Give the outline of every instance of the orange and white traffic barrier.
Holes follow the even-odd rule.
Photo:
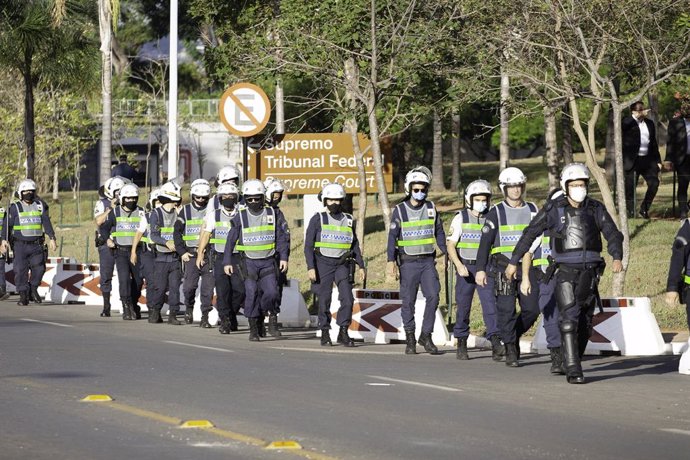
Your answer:
[[[656,319],[651,310],[651,303],[649,297],[637,297],[635,298],[602,298],[603,312],[596,310],[593,319],[593,332],[585,352],[587,354],[598,354],[603,351],[612,351],[619,352],[625,356],[649,356],[666,354],[666,347]],[[539,323],[536,334],[532,343],[532,350],[541,353],[548,353],[542,318]]]
[[[102,295],[99,285],[100,280],[99,271],[99,266],[95,264],[93,265],[66,263],[58,263],[50,292],[51,301],[55,303],[84,303],[90,305],[103,305]]]
[[[402,322],[401,311],[401,302],[399,290],[387,290],[353,289],[354,300],[352,320],[348,332],[351,338],[364,340],[365,342],[388,343],[392,340],[404,341],[406,337]],[[437,345],[449,345],[449,336],[441,312],[437,309],[432,336],[433,342]],[[339,330],[335,320],[340,305],[338,290],[334,287],[330,311],[332,315],[330,333],[332,341],[336,341]],[[415,304],[415,314],[416,336],[418,337],[421,332],[426,300],[419,290]],[[317,338],[322,334],[320,328],[317,332]]]

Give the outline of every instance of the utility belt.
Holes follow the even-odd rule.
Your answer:
[[[96,249],[97,248],[106,244],[106,240],[98,230],[95,231],[95,236],[94,241]]]
[[[460,258],[460,259],[463,264],[463,265],[468,266],[476,265],[477,261],[468,259]]]
[[[427,259],[432,259],[435,257],[435,253],[427,254],[413,255],[409,255],[403,252],[399,251],[396,257],[397,257],[398,265],[402,265],[403,263]]]
[[[555,265],[558,271],[565,273],[569,273],[575,274],[580,273],[584,271],[594,270],[599,277],[604,272],[606,265],[604,261],[596,261],[598,262],[584,263],[586,264],[576,263],[578,264],[556,263]]]
[[[489,263],[490,269],[487,274],[495,279],[494,284],[494,294],[496,297],[501,296],[517,296],[517,287],[518,283],[517,279],[508,279],[505,273],[506,268],[511,262],[505,254],[498,253],[490,256]]]
[[[196,256],[198,252],[198,248],[196,247],[186,247],[185,245],[185,251],[193,255],[194,256]]]
[[[344,264],[345,263],[350,259],[352,258],[350,253],[346,253],[343,255],[339,257],[330,257],[323,255],[319,249],[317,249],[316,252],[317,257],[323,258],[329,261],[330,262],[334,262],[338,265]]]
[[[45,237],[41,237],[34,240],[27,240],[14,238],[14,242],[19,242],[26,245],[44,245],[45,243]]]

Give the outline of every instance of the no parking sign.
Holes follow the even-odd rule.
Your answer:
[[[265,92],[257,86],[249,83],[238,83],[227,89],[221,98],[219,109],[220,118],[226,129],[237,136],[246,137],[252,136],[260,132],[267,124],[270,117],[271,109],[269,100]]]

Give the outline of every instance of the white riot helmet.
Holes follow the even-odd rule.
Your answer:
[[[243,184],[242,189],[242,193],[245,197],[250,196],[254,196],[259,195],[264,196],[266,192],[266,188],[263,184],[259,179],[250,179]]]
[[[239,185],[240,178],[240,173],[238,169],[235,165],[228,165],[220,169],[217,175],[217,183],[220,184],[225,183],[231,181],[235,181]]]
[[[265,194],[267,201],[271,201],[273,193],[282,193],[286,190],[283,184],[279,179],[272,178],[265,181],[264,186],[266,190]]]
[[[36,185],[34,181],[30,179],[23,179],[18,185],[17,189],[17,193],[21,196],[21,193],[27,191],[36,191]]]
[[[421,168],[415,168],[407,173],[405,179],[404,187],[406,195],[410,195],[411,191],[410,187],[412,183],[417,183],[424,184],[429,187],[431,181],[430,177],[424,172],[418,169]]]
[[[115,176],[108,179],[105,184],[104,191],[105,196],[110,200],[112,200],[118,196],[118,192],[122,189],[123,186],[130,182],[129,181],[119,176]]]
[[[234,194],[239,196],[239,190],[236,184],[235,184],[231,182],[227,183],[224,183],[219,185],[216,191],[217,196],[218,195],[230,195]]]
[[[120,191],[119,195],[121,199],[126,198],[138,198],[139,196],[139,189],[135,184],[131,183],[127,184],[125,184]]]
[[[508,186],[522,185],[526,183],[527,179],[523,172],[519,169],[515,167],[508,167],[503,170],[499,175],[498,181],[500,189],[505,196],[505,188]]]
[[[567,194],[567,187],[569,182],[576,180],[584,180],[587,184],[590,179],[590,174],[587,166],[581,163],[572,163],[565,166],[561,173],[560,185],[562,190]]]
[[[321,200],[324,205],[326,199],[338,200],[342,200],[346,197],[346,193],[342,185],[336,183],[327,184],[322,190],[321,195]]]
[[[149,198],[148,202],[150,207],[153,208],[155,207],[155,201],[158,201],[159,196],[160,192],[160,189],[156,188],[151,191],[149,195]]]
[[[190,194],[193,196],[202,197],[206,197],[210,196],[211,192],[211,187],[209,182],[205,179],[197,179],[191,183],[191,187]]]
[[[160,189],[159,198],[166,198],[174,202],[181,201],[181,187],[177,183],[173,181],[169,181],[164,184]]]
[[[490,184],[485,180],[480,179],[472,182],[466,187],[465,192],[465,205],[467,209],[472,210],[473,208],[473,197],[477,195],[486,195],[489,202],[491,199],[492,193]]]

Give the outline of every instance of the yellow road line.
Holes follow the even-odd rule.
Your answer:
[[[173,425],[180,425],[183,421],[179,419],[132,406],[112,401],[114,402],[107,402],[99,403],[104,406],[111,407],[117,410],[145,418]]]

